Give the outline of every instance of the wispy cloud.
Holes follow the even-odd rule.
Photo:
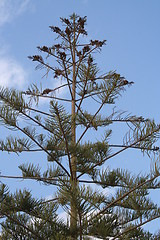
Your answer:
[[[0,56],[0,86],[7,87],[14,87],[20,89],[24,86],[25,83],[27,78],[26,73],[22,66],[14,59],[10,58],[6,56]]]
[[[8,53],[8,46],[2,46],[2,44],[1,43],[0,54],[0,86],[9,87],[14,87],[20,89],[23,87],[26,81],[27,74],[21,64],[13,57]],[[27,10],[29,6],[30,0],[0,0],[0,27],[4,26],[7,23],[11,23],[14,19],[22,14]],[[3,42],[4,41],[3,36],[2,34],[1,38]]]
[[[0,26],[2,26],[6,23],[7,23],[11,22],[14,18],[21,14],[28,8],[30,1],[31,0],[0,0]]]

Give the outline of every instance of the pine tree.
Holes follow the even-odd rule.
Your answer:
[[[39,51],[47,57],[45,58],[40,55],[35,55],[28,57],[33,61],[38,63],[37,69],[46,69],[46,77],[51,73],[55,82],[60,82],[59,86],[53,89],[49,86],[43,90],[33,83],[26,91],[21,92],[14,89],[0,88],[0,118],[3,125],[12,130],[17,130],[18,135],[14,134],[0,141],[0,150],[15,153],[27,152],[25,153],[40,151],[45,153],[49,162],[54,164],[43,173],[39,167],[32,164],[24,164],[19,166],[22,172],[22,179],[32,179],[51,186],[56,186],[55,198],[49,201],[42,199],[36,199],[26,190],[10,193],[3,183],[0,190],[1,204],[0,214],[5,220],[2,224],[2,239],[88,239],[92,236],[103,239],[152,239],[152,234],[143,230],[142,226],[146,223],[160,217],[160,209],[150,198],[150,189],[160,189],[160,183],[158,179],[160,172],[158,161],[159,148],[154,146],[160,135],[160,126],[152,120],[122,112],[115,109],[118,98],[133,83],[127,80],[115,71],[110,71],[102,74],[92,56],[105,45],[106,41],[92,40],[86,43],[87,32],[85,28],[87,18],[74,14],[67,18],[61,18],[62,28],[50,26],[51,30],[57,35],[56,42],[52,47],[42,46],[38,47]],[[132,148],[140,150],[146,156],[155,161],[149,174],[132,175],[129,171],[122,166],[122,169],[109,169],[107,161]],[[121,145],[109,144],[112,132],[113,123],[124,123],[128,129]],[[66,225],[58,218],[57,210],[60,206],[71,216],[69,221]],[[39,103],[42,98],[48,99],[49,108],[44,110]],[[68,90],[64,97],[60,97],[57,92],[63,89]],[[105,194],[105,189],[114,188],[114,195]],[[108,114],[102,115],[103,109],[108,107]],[[21,122],[21,118],[27,120]],[[53,58],[55,61],[53,67]]]

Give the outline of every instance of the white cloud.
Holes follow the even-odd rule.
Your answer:
[[[26,73],[21,64],[19,63],[13,58],[8,54],[8,47],[1,44],[0,55],[0,86],[9,87],[13,87],[17,89],[22,89],[23,86],[26,81]],[[11,22],[17,17],[27,10],[29,6],[30,0],[0,0],[0,27],[1,27],[7,23]],[[3,40],[3,36],[1,36],[2,38]]]
[[[5,56],[0,56],[0,86],[7,87],[12,87],[18,89],[22,89],[26,81],[27,75],[22,66],[15,60],[11,58],[9,58]]]
[[[59,219],[60,219],[66,223],[69,221],[69,215],[64,211],[59,214],[58,215]]]
[[[52,89],[52,90],[57,88],[58,89],[52,92],[50,92],[52,93],[47,95],[50,96],[61,98],[67,98],[67,94],[69,93],[68,87],[66,86],[59,88],[57,87],[59,87],[66,83],[60,79],[62,78],[57,79],[49,78],[48,77],[46,85],[44,86],[43,82],[41,82],[41,86],[40,84],[38,85],[39,89],[41,89],[40,85],[41,87],[42,85],[42,91],[46,89],[47,88]],[[47,103],[51,100],[50,98],[40,97],[39,102],[39,103],[41,106],[47,104],[49,104]]]
[[[8,23],[12,21],[13,19],[14,18],[21,14],[28,8],[30,0],[0,0],[0,26],[2,26],[6,23]]]

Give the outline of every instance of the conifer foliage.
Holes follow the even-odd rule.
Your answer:
[[[22,92],[12,89],[0,87],[0,119],[3,126],[12,130],[18,130],[12,135],[0,140],[0,150],[16,153],[44,152],[50,164],[44,173],[40,167],[33,164],[22,164],[18,167],[22,170],[22,179],[28,179],[56,187],[55,197],[49,201],[32,197],[31,192],[22,190],[11,194],[5,185],[1,183],[0,194],[0,214],[3,219],[2,226],[2,239],[81,239],[90,239],[94,237],[104,239],[158,239],[158,235],[153,235],[143,230],[142,226],[146,223],[160,217],[160,209],[150,198],[150,189],[160,189],[160,183],[158,179],[160,175],[159,160],[159,148],[155,145],[160,133],[160,126],[152,120],[115,110],[118,105],[118,99],[128,87],[135,83],[127,80],[115,71],[101,72],[94,58],[95,53],[99,53],[106,42],[105,40],[88,40],[86,28],[86,18],[74,14],[67,18],[61,18],[62,28],[50,26],[51,31],[56,35],[55,44],[50,47],[44,46],[37,47],[42,56],[37,54],[29,57],[33,62],[39,63],[35,69],[46,69],[46,76],[52,76],[55,84],[59,83],[58,87],[53,88],[49,86],[44,89],[39,88],[35,83],[29,86],[27,90]],[[112,161],[122,153],[131,148],[141,151],[147,157],[151,158],[154,162],[151,172],[145,175],[132,175],[125,167],[114,169],[108,167],[108,160]],[[120,144],[110,144],[113,124],[123,124],[127,130],[125,136],[121,136],[123,140]],[[67,224],[58,218],[57,212],[58,208],[63,208],[69,216],[69,220]],[[48,99],[48,109],[39,103],[42,99]],[[63,96],[57,95],[65,88]],[[129,154],[128,161],[132,160]],[[114,190],[107,194],[109,190]]]

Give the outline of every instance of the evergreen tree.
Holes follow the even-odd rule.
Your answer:
[[[150,189],[160,189],[160,183],[158,179],[160,172],[158,161],[159,148],[154,145],[159,138],[160,126],[152,120],[115,110],[117,99],[127,88],[133,84],[114,71],[101,73],[93,57],[94,53],[100,51],[107,41],[91,40],[86,44],[87,32],[85,28],[86,22],[86,17],[80,17],[74,14],[68,18],[61,18],[62,28],[50,26],[51,30],[57,35],[56,42],[52,47],[42,46],[38,47],[39,51],[46,55],[46,59],[40,55],[29,56],[31,60],[38,63],[37,69],[46,69],[46,75],[53,73],[53,81],[61,83],[54,90],[50,87],[41,90],[36,84],[32,84],[26,91],[20,92],[14,89],[0,88],[0,118],[4,126],[12,130],[17,130],[18,135],[10,136],[0,142],[0,150],[17,153],[41,151],[45,153],[48,161],[54,164],[43,173],[39,167],[32,164],[23,164],[19,166],[22,172],[22,179],[32,179],[51,186],[56,186],[55,198],[49,201],[34,199],[28,190],[18,191],[12,195],[2,183],[0,191],[1,201],[0,215],[6,219],[2,223],[2,239],[88,239],[92,236],[103,239],[140,239],[157,239],[152,234],[143,230],[142,226],[146,223],[160,217],[160,209],[150,198]],[[119,155],[130,148],[139,150],[154,161],[152,171],[148,174],[134,176],[122,166],[122,169],[109,169],[107,161]],[[113,123],[124,123],[128,129],[121,145],[109,144]],[[57,210],[60,206],[71,216],[69,221],[66,225],[58,218]],[[47,111],[38,104],[41,98],[49,99],[49,107]],[[63,88],[68,90],[67,94],[63,97],[58,96],[58,92]],[[105,190],[114,188],[114,194],[105,194]],[[102,114],[107,105],[108,114]],[[27,120],[21,122],[21,118]],[[52,63],[55,58],[54,66]]]

